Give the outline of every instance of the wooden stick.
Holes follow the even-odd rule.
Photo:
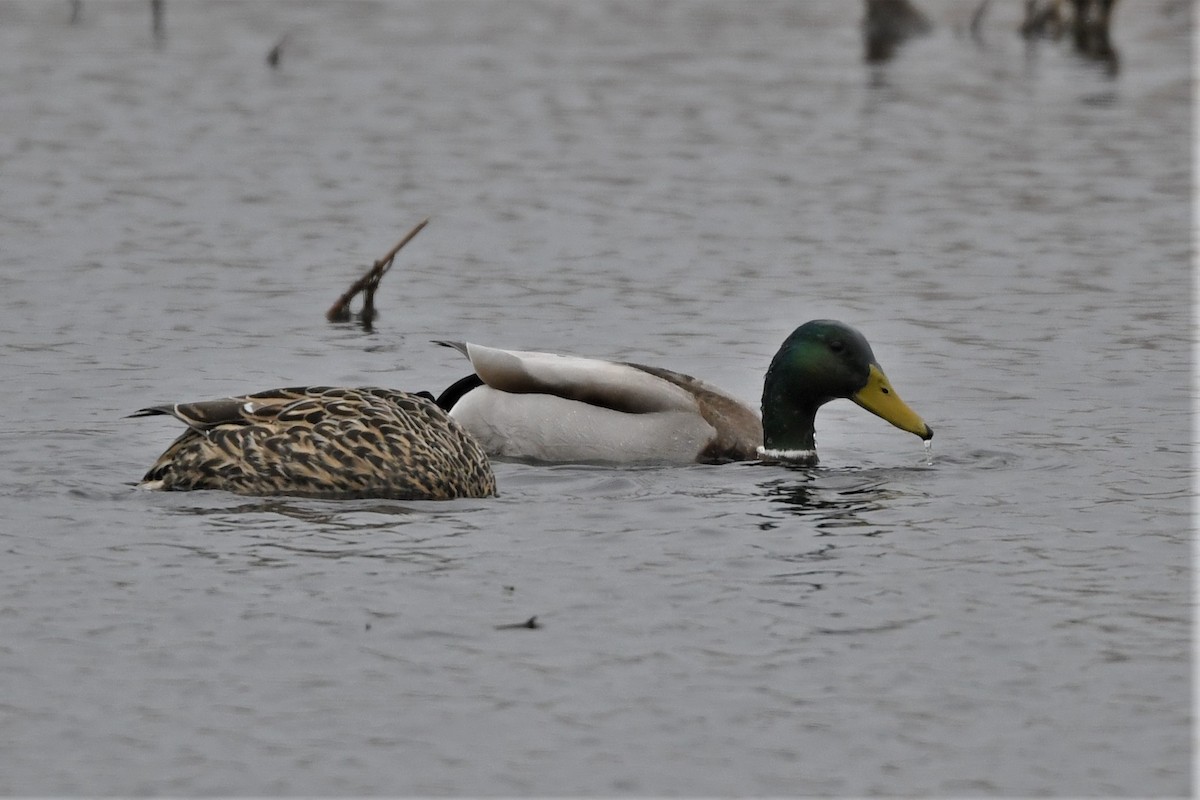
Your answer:
[[[150,0],[152,20],[152,31],[156,41],[161,42],[165,37],[165,24],[164,20],[165,4],[165,0]]]
[[[278,68],[280,63],[284,46],[288,41],[291,32],[285,32],[267,54],[266,61],[271,68]]]
[[[356,281],[326,312],[326,319],[332,322],[342,322],[350,320],[349,302],[360,292],[364,292],[363,322],[368,328],[375,313],[373,300],[374,294],[383,276],[390,268],[397,253],[423,229],[430,220],[426,218],[420,222],[389,251],[383,258],[375,262],[368,272]]]

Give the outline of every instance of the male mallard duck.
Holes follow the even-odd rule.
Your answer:
[[[433,402],[422,396],[380,388],[296,387],[193,403],[144,408],[131,416],[173,415],[189,427],[159,458],[140,482],[140,487],[167,490],[220,489],[247,495],[293,495],[336,498],[382,497],[411,500],[493,496],[497,490],[488,458],[477,442]]]
[[[762,419],[744,403],[690,376],[659,368],[544,353],[500,350],[467,343],[443,342],[468,356],[476,372],[448,388],[436,401],[494,456],[549,462],[636,463],[640,462],[707,463],[758,459],[816,464],[814,421],[818,407],[835,398],[848,398],[896,426],[928,440],[934,432],[893,390],[862,334],[844,323],[819,319],[800,326],[784,342],[767,371],[762,402]]]

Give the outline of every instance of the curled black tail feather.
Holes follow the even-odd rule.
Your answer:
[[[466,394],[474,389],[484,385],[483,380],[477,375],[473,373],[457,381],[446,389],[436,398],[435,403],[443,410],[449,412],[458,401]]]

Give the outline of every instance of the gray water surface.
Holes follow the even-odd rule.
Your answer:
[[[981,44],[964,33],[972,3],[924,3],[939,28],[878,68],[862,64],[856,2],[169,2],[164,39],[154,39],[145,2],[85,2],[80,22],[68,24],[68,3],[0,2],[0,375],[0,790],[3,794],[1172,795],[1191,793],[1191,511],[1190,10],[1185,2],[1129,0],[1118,7],[1116,77],[1049,41],[1029,48],[1014,34],[1021,3],[992,3]],[[814,317],[840,318],[863,330],[899,392],[938,431],[930,460],[918,440],[839,400],[817,417],[822,466],[807,471],[754,465],[621,469],[497,464],[500,498],[447,503],[339,502],[137,492],[130,487],[180,429],[172,420],[123,418],[144,406],[311,382],[438,390],[463,374],[465,361],[433,338],[617,357],[691,372],[755,404],[772,352],[795,326]],[[425,215],[433,218],[383,281],[375,330],[325,323],[322,313],[352,280]],[[287,33],[277,70],[264,56]]]

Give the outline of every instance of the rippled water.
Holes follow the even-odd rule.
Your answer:
[[[862,64],[857,3],[590,2],[170,3],[158,42],[144,2],[87,2],[73,26],[67,3],[0,3],[0,227],[4,232],[0,287],[0,550],[0,792],[22,794],[653,794],[1184,795],[1190,793],[1191,355],[1189,4],[1130,0],[1118,7],[1116,78],[1049,42],[1029,48],[1013,34],[1021,4],[993,2],[980,44],[964,33],[972,3],[924,3],[941,27],[879,68]],[[428,342],[445,338],[627,358],[695,373],[755,403],[770,355],[793,326],[813,317],[839,317],[864,330],[897,388],[938,432],[930,463],[918,440],[841,401],[817,417],[823,466],[803,471],[753,465],[623,470],[498,464],[499,499],[448,503],[334,502],[135,492],[130,486],[179,430],[173,421],[123,418],[143,405],[309,382],[438,389],[463,374],[460,356]],[[324,323],[323,311],[361,270],[425,215],[433,218],[383,282],[375,331]],[[287,33],[278,69],[264,56]]]

